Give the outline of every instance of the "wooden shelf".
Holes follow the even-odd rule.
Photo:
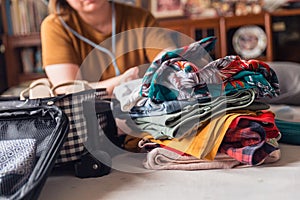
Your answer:
[[[19,51],[21,48],[41,46],[40,33],[31,33],[33,34],[23,35],[13,35],[15,36],[4,35],[2,36],[4,47],[5,45],[5,52],[6,70],[8,88],[9,87],[17,85],[23,81],[27,81],[34,80],[34,79],[42,77],[41,74],[23,74]]]
[[[224,18],[226,24],[226,28],[228,29],[232,27],[236,27],[251,24],[257,24],[264,25],[265,23],[265,13],[263,13],[255,15],[253,14],[245,16],[239,16],[221,17]]]
[[[7,43],[10,48],[21,48],[25,47],[40,46],[41,44],[40,33],[38,32],[34,33],[32,33],[28,35],[20,35],[10,36],[6,36],[7,38]]]
[[[300,15],[300,9],[282,9],[275,11],[271,13],[270,14],[270,15],[275,16],[289,16],[296,15]]]
[[[18,78],[19,82],[25,82],[30,81],[35,79],[44,78],[47,76],[43,73],[28,73],[26,74],[19,74]]]

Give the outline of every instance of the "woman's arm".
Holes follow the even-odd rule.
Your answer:
[[[78,65],[69,63],[67,64],[55,64],[46,66],[45,69],[46,74],[51,82],[54,86],[62,83],[70,81],[79,80],[81,79],[81,75],[80,74]]]
[[[59,85],[59,84],[71,81],[78,80],[82,80],[78,65],[69,63],[65,63],[67,64],[58,64],[46,66],[45,69],[46,74],[53,86]],[[114,88],[122,83],[139,78],[138,76],[139,70],[137,67],[134,67],[129,69],[119,76],[115,77],[105,80],[101,81],[97,84],[93,84],[94,87],[102,88],[106,88],[109,95],[111,95],[113,91]],[[63,87],[62,88],[57,90],[57,93],[65,93],[65,91]]]

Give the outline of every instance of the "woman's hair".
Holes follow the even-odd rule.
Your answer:
[[[50,14],[64,14],[65,11],[70,10],[72,9],[69,4],[68,4],[66,0],[49,0],[48,9]],[[58,13],[57,7],[58,3],[60,8],[59,12]]]

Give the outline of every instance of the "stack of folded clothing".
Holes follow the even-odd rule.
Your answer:
[[[138,130],[146,134],[139,144],[142,149],[149,152],[143,166],[149,169],[184,169],[189,170],[214,168],[230,168],[239,165],[253,166],[268,162],[276,162],[280,157],[280,150],[277,142],[280,138],[280,133],[274,122],[275,118],[274,114],[268,110],[269,105],[256,101],[262,98],[271,98],[279,95],[279,84],[276,74],[266,63],[256,60],[243,60],[238,56],[227,56],[208,63],[205,67],[200,64],[205,58],[204,53],[213,49],[216,37],[208,37],[184,47],[165,53],[161,58],[154,61],[149,67],[142,80],[134,82],[139,85],[140,90],[131,90],[126,96],[124,93],[126,85],[114,92],[124,112],[128,112]]]

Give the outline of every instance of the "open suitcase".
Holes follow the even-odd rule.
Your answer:
[[[6,107],[7,102],[0,102],[0,199],[8,199],[12,200],[19,199],[28,199],[32,200],[37,199],[47,178],[53,167],[60,149],[68,132],[68,118],[57,106],[23,106],[19,107],[15,106]]]
[[[51,171],[56,170],[63,170],[64,165],[57,164],[60,152],[65,143],[70,130],[70,117],[73,113],[65,113],[62,108],[54,104],[48,105],[49,99],[35,99],[20,100],[17,98],[0,98],[0,199],[18,200],[29,199],[37,199],[44,184]],[[116,145],[118,142],[116,137],[116,126],[111,109],[111,100],[100,99],[96,101],[84,101],[81,105],[83,108],[83,115],[87,122],[86,127],[88,131],[87,141],[84,145],[86,149],[81,155],[79,160],[65,163],[68,170],[71,170],[74,175],[80,178],[99,177],[110,173],[111,167],[111,155],[106,152],[107,148],[106,144],[113,140]],[[7,164],[7,152],[10,156],[9,148],[18,150],[13,158],[12,163],[17,163],[15,166]],[[102,138],[101,134],[106,136]],[[28,147],[27,151],[23,150]],[[96,109],[96,116],[94,115]]]

